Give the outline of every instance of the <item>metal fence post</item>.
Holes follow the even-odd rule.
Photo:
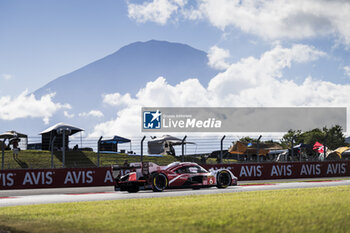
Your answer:
[[[146,137],[147,136],[144,136],[141,141],[141,163],[143,163],[143,143]]]
[[[220,145],[220,154],[219,163],[222,163],[223,155],[223,140],[224,140],[226,136],[224,135],[221,140]]]
[[[184,144],[187,137],[186,134],[182,140],[182,144],[181,142],[182,148],[182,156],[181,161],[184,162]]]
[[[54,168],[53,155],[54,146],[54,142],[56,138],[56,136],[54,136],[51,142],[51,168]]]
[[[260,135],[257,141],[257,162],[259,162],[259,143],[262,136],[263,135]]]
[[[326,158],[326,149],[327,151],[326,146],[327,135],[328,137],[327,132],[326,134],[323,145],[324,149],[324,158]]]
[[[100,165],[100,144],[103,137],[101,136],[98,141],[97,150],[97,167],[101,166]]]
[[[7,139],[3,139],[2,144],[2,162],[1,169],[4,170],[4,154],[5,140]]]
[[[62,167],[65,168],[65,133],[66,133],[64,129],[62,132],[63,137],[62,141],[63,143],[62,158]]]
[[[293,160],[294,158],[294,146],[295,134],[292,138],[291,145],[291,156]],[[301,160],[301,156],[300,159],[298,160]]]

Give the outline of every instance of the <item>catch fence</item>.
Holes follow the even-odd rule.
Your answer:
[[[176,138],[182,139],[186,136],[185,142],[194,142],[194,144],[189,143],[184,145],[184,151],[185,155],[194,155],[209,154],[215,151],[221,150],[221,141],[224,136],[223,145],[223,150],[228,150],[233,143],[240,140],[244,136],[240,135],[228,135],[208,136],[174,135]],[[89,148],[96,152],[97,152],[98,143],[99,137],[69,137],[69,148],[72,149],[77,145],[79,149],[83,148],[87,149]],[[118,144],[118,152],[131,152],[137,154],[141,154],[141,141],[144,136],[136,136],[128,138],[132,141],[130,143],[126,143]],[[41,144],[41,137],[34,136],[32,137],[28,137],[28,144]],[[151,136],[146,136],[143,145],[143,150],[145,155],[149,154],[147,146],[149,141],[153,141],[152,140]],[[267,140],[271,140],[279,142],[280,137],[268,135],[261,138],[261,141]],[[179,146],[174,146],[176,156],[182,154],[182,149],[181,145]],[[250,137],[254,140],[257,140],[259,138],[259,134],[258,136],[254,136]],[[113,137],[104,137],[101,139],[108,139]]]
[[[179,143],[175,146],[171,156],[157,157],[148,152],[148,143],[156,140],[148,134],[142,142],[143,136],[130,137],[130,142],[118,144],[116,151],[98,151],[100,138],[95,137],[83,137],[80,133],[80,136],[73,136],[69,137],[68,146],[64,154],[60,149],[54,150],[50,153],[40,150],[41,136],[28,136],[28,148],[33,148],[33,150],[27,150],[24,153],[20,152],[18,159],[12,158],[12,151],[4,151],[6,152],[1,161],[1,169],[7,169],[30,168],[49,168],[70,167],[74,168],[93,167],[104,167],[113,164],[120,164],[127,160],[130,162],[137,162],[141,160],[140,155],[144,156],[144,161],[151,161],[161,164],[165,164],[174,161],[187,161],[196,162],[202,164],[233,163],[249,163],[301,161],[322,161],[326,158],[315,153],[311,155],[301,152],[298,154],[292,150],[284,154],[279,150],[270,150],[266,156],[256,156],[260,150],[263,150],[262,146],[265,141],[272,141],[279,142],[282,136],[280,135],[248,135],[255,144],[256,148],[251,150],[250,154],[240,155],[228,152],[229,148],[235,143],[247,135],[212,135],[208,136],[190,135],[174,135],[181,142],[183,139],[185,143]],[[340,160],[340,158],[334,157],[327,160]],[[104,137],[101,139],[109,139],[114,137]],[[343,157],[342,160],[346,160],[349,158]],[[28,154],[26,158],[22,155]],[[24,149],[25,145],[20,145]],[[163,137],[159,136],[156,139]]]

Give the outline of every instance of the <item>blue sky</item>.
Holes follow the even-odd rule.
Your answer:
[[[128,16],[128,5],[153,3],[150,1],[111,1],[105,0],[101,1],[81,0],[72,1],[66,0],[41,0],[26,1],[22,0],[1,0],[0,5],[0,76],[0,95],[16,95],[27,89],[33,91],[50,81],[60,76],[114,52],[123,46],[136,41],[146,41],[152,39],[181,42],[202,50],[208,51],[211,46],[216,45],[230,51],[231,56],[228,60],[235,62],[242,58],[250,56],[258,56],[273,46],[277,41],[285,47],[295,43],[302,43],[314,46],[318,49],[326,52],[327,56],[312,64],[302,64],[286,70],[285,77],[299,81],[303,80],[305,76],[312,75],[319,79],[328,80],[338,83],[349,83],[350,77],[345,75],[344,67],[350,65],[349,51],[346,44],[339,42],[336,33],[321,34],[306,38],[297,39],[291,38],[265,38],[230,25],[223,29],[217,27],[207,19],[190,20],[173,13],[164,25],[151,20],[141,21]],[[195,1],[188,1],[186,8],[196,6]]]
[[[197,90],[202,90],[198,96],[199,105],[214,106],[349,106],[350,92],[350,2],[341,0],[297,0],[293,1],[281,0],[144,0],[73,0],[0,0],[0,105],[21,107],[20,101],[27,100],[25,96],[59,76],[66,74],[116,51],[120,48],[136,41],[147,41],[153,39],[184,43],[209,53],[210,64],[222,72],[212,80],[208,87],[197,86]],[[47,109],[34,110],[30,113],[12,114],[18,109],[7,110],[4,106],[0,111],[0,119],[10,120],[25,117],[43,117],[45,122],[59,109],[69,109],[65,103],[53,103],[51,99],[37,100],[33,97],[34,105],[51,105],[49,113]],[[153,84],[176,94],[179,87],[184,92],[188,89],[191,94],[191,88],[199,84],[192,80],[178,86],[170,87],[165,80],[154,76]],[[122,96],[117,93],[110,93],[119,101],[130,101],[124,105],[138,111],[144,100],[153,96],[142,96],[146,93],[139,93],[139,97]],[[124,122],[119,117],[104,124],[96,125],[95,131],[100,134],[105,133],[106,128],[121,130],[115,122]],[[186,100],[177,102],[169,99],[169,106],[179,104],[186,107]],[[215,94],[225,91],[230,95],[222,96]]]
[[[219,30],[204,23],[178,23],[162,26],[152,23],[140,24],[128,18],[127,2],[123,1],[91,1],[81,0],[73,1],[67,0],[53,1],[42,0],[44,1],[0,0],[0,7],[0,75],[7,74],[13,77],[8,80],[0,79],[1,90],[0,95],[17,94],[28,88],[31,92],[61,75],[65,74],[114,52],[123,46],[136,41],[145,41],[153,39],[173,41],[187,43],[195,47],[206,51],[216,41],[220,39]]]

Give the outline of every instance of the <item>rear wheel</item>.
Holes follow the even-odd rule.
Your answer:
[[[168,184],[168,180],[166,176],[164,174],[160,173],[159,174],[155,174],[152,179],[152,190],[155,192],[161,192],[166,188]]]
[[[231,180],[232,180],[231,176],[228,171],[222,170],[223,171],[219,171],[217,175],[217,187],[220,188],[226,188],[231,184]]]

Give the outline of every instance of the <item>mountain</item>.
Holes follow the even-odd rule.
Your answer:
[[[102,98],[102,94],[105,94],[118,92],[122,94],[128,93],[132,94],[136,94],[139,89],[145,86],[146,82],[154,80],[160,76],[165,77],[168,83],[173,85],[189,78],[198,78],[202,84],[206,86],[208,82],[217,72],[207,65],[208,60],[205,52],[193,48],[184,44],[152,40],[145,42],[136,42],[123,47],[116,52],[70,73],[60,77],[48,83],[33,93],[38,97],[53,92],[57,93],[53,101],[63,103],[70,103],[74,111],[89,111],[101,105]]]
[[[50,126],[59,122],[64,122],[72,124],[84,129],[89,133],[96,124],[110,120],[116,117],[117,108],[108,106],[103,104],[103,94],[115,93],[118,92],[121,94],[129,93],[133,96],[137,93],[139,89],[145,87],[147,82],[156,80],[160,76],[165,77],[168,83],[174,85],[189,78],[198,78],[205,87],[211,78],[216,75],[217,71],[212,69],[207,65],[208,61],[207,54],[204,52],[184,44],[153,40],[145,42],[136,42],[123,47],[114,53],[70,73],[60,77],[48,83],[34,92],[37,99],[46,94],[55,92],[54,102],[63,104],[68,103],[73,107],[67,111],[73,118],[68,118],[63,114],[63,110],[58,111],[50,119],[49,125],[45,125],[41,118],[21,118],[10,121],[0,120],[0,128],[4,131],[13,129],[27,134],[32,136],[37,134]],[[92,110],[100,110],[105,115],[102,117],[79,117],[79,113],[89,112]],[[39,140],[39,138],[34,138],[34,140]]]

